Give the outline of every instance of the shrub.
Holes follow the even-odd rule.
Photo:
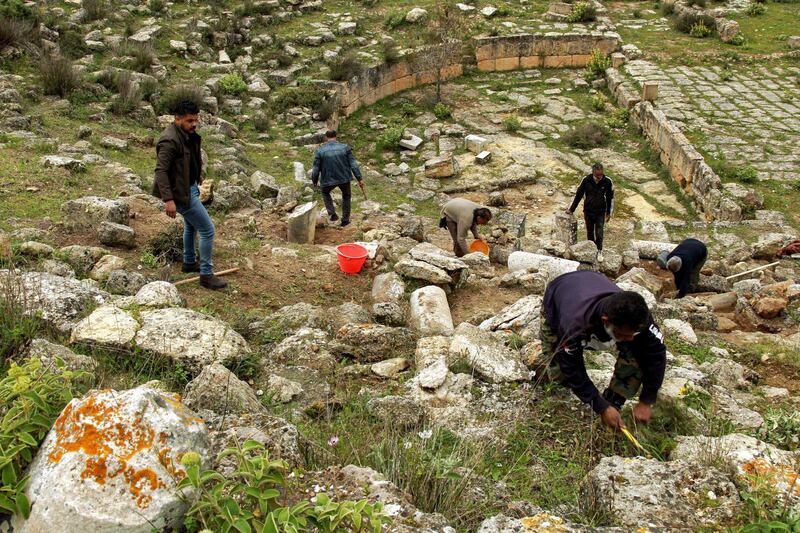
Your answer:
[[[131,56],[133,60],[131,67],[134,70],[138,72],[146,72],[156,61],[156,53],[151,44],[131,43],[125,47],[124,53]]]
[[[10,47],[20,47],[33,41],[38,33],[38,28],[35,22],[29,20],[13,18],[0,18],[0,50]]]
[[[161,14],[165,11],[166,7],[166,0],[149,0],[149,8],[152,14]]]
[[[691,34],[692,28],[699,23],[701,23],[708,29],[716,27],[713,17],[696,13],[684,12],[675,19],[675,29],[683,33]]]
[[[753,167],[749,165],[741,165],[729,162],[723,159],[719,160],[712,160],[711,165],[712,169],[724,180],[729,181],[736,181],[749,184],[757,182],[758,179],[757,170]]]
[[[324,102],[324,96],[319,89],[311,85],[306,86],[290,87],[281,87],[272,93],[272,99],[269,104],[270,112],[274,114],[280,113],[292,107],[305,107],[315,110]]]
[[[59,56],[45,56],[40,63],[40,73],[42,81],[42,86],[44,94],[65,97],[80,85],[80,78],[78,73],[74,69],[71,61],[65,57]]]
[[[603,77],[607,69],[611,67],[611,61],[610,57],[599,49],[592,50],[592,52],[586,67],[587,78],[594,79]]]
[[[390,65],[395,64],[399,61],[401,57],[399,49],[397,45],[392,41],[383,41],[381,49],[381,54],[382,58],[385,63]]]
[[[327,121],[335,112],[338,101],[334,98],[328,98],[323,100],[314,110],[315,115],[316,114],[318,119],[322,121]]]
[[[452,112],[451,108],[442,102],[437,102],[433,108],[433,113],[435,117],[439,120],[445,120],[451,116]]]
[[[599,93],[592,97],[591,106],[595,111],[602,112],[606,109],[607,99],[603,94]]]
[[[414,103],[410,102],[403,102],[400,111],[403,116],[408,117],[414,116],[418,112],[418,108]]]
[[[673,14],[674,14],[675,7],[674,9],[674,3],[662,3],[660,9],[661,14],[664,16],[669,16]]]
[[[402,139],[404,134],[405,128],[403,125],[394,125],[396,126],[387,127],[381,134],[378,139],[378,144],[380,148],[393,150],[398,149],[398,144]]]
[[[752,3],[747,7],[746,13],[750,16],[760,16],[766,14],[766,6],[761,3]]]
[[[35,21],[37,14],[31,7],[21,0],[0,0],[0,20],[11,19]]]
[[[23,306],[25,295],[18,283],[12,282],[0,287],[0,325],[0,366],[4,365],[6,361],[14,357],[31,339],[35,337],[41,328],[41,324],[37,318],[32,316],[23,314]],[[6,264],[6,259],[0,259],[0,264],[4,267],[11,267],[14,265]]]
[[[383,513],[381,503],[371,504],[364,500],[359,502],[347,501],[339,503],[332,502],[325,493],[316,494],[314,503],[302,500],[290,507],[282,505],[279,497],[287,495],[288,489],[286,474],[289,468],[284,460],[271,460],[262,444],[253,440],[247,440],[242,444],[236,443],[236,447],[226,449],[219,455],[220,459],[227,457],[232,459],[236,468],[232,474],[224,476],[213,470],[202,471],[198,454],[190,451],[182,456],[181,462],[186,469],[186,476],[178,485],[179,489],[193,488],[198,497],[186,514],[185,525],[190,532],[205,529],[215,531],[317,531],[324,533],[347,531],[378,533],[389,520]]]
[[[393,29],[397,28],[405,23],[405,19],[406,13],[401,10],[392,10],[385,15],[383,26],[387,29]]]
[[[509,115],[504,118],[502,122],[504,127],[506,131],[511,132],[517,132],[522,126],[521,120],[515,115]]]
[[[269,118],[266,114],[260,113],[256,113],[250,120],[254,130],[260,133],[266,132],[270,129],[271,123]]]
[[[686,2],[688,6],[693,7],[691,6],[695,6],[701,8],[705,8],[707,5],[707,0],[687,0]]]
[[[712,32],[710,28],[702,21],[698,21],[690,27],[689,36],[697,38],[705,38],[709,36]]]
[[[85,21],[89,22],[104,19],[106,16],[108,9],[108,5],[106,0],[82,0],[81,4],[85,14]]]
[[[160,98],[157,108],[161,114],[173,114],[177,105],[180,101],[190,101],[194,103],[199,107],[202,107],[203,101],[203,95],[202,91],[199,87],[186,85],[183,85],[168,89]]]
[[[619,129],[623,129],[627,127],[629,120],[630,115],[628,109],[622,108],[621,109],[617,109],[613,112],[611,114],[607,120],[607,124],[610,128]]]
[[[784,449],[792,451],[800,449],[800,413],[794,412],[785,412],[777,410],[769,410],[764,417],[764,424],[757,430],[756,435],[759,439]]]
[[[0,486],[0,511],[4,514],[18,514],[25,518],[29,515],[30,506],[24,491],[28,480],[23,474],[32,461],[36,451],[59,414],[66,405],[78,392],[75,383],[89,374],[82,372],[73,372],[65,369],[63,361],[57,360],[57,370],[44,368],[40,360],[33,358],[20,365],[12,362],[5,378],[0,381],[0,403],[3,407],[0,422],[0,473],[3,482]]]
[[[342,57],[336,58],[330,65],[330,72],[329,76],[331,80],[338,81],[346,81],[361,74],[364,68],[362,63],[351,52]]]
[[[597,12],[595,6],[585,2],[579,2],[573,5],[572,11],[567,18],[567,22],[575,23],[580,22],[590,22],[596,20]]]
[[[545,109],[545,104],[540,101],[536,101],[528,107],[527,111],[532,115],[540,115],[544,113]]]
[[[564,142],[575,148],[585,149],[589,149],[605,145],[608,141],[610,134],[607,128],[602,124],[595,122],[584,122],[576,126],[564,136]]]
[[[83,36],[75,29],[66,29],[60,31],[59,40],[59,47],[63,56],[73,58],[77,58],[86,55],[89,51],[85,43]]]
[[[117,94],[109,108],[112,113],[119,115],[123,115],[131,113],[138,107],[142,100],[142,96],[137,83],[129,71],[121,71],[116,77],[116,82]]]
[[[233,95],[240,95],[247,91],[247,85],[238,73],[232,73],[224,76],[219,80],[218,85],[219,89],[222,94]]]

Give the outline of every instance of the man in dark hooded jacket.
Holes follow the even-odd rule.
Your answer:
[[[624,427],[620,412],[626,400],[632,398],[641,387],[639,402],[632,408],[636,421],[647,422],[651,416],[651,410],[663,381],[666,364],[666,350],[661,332],[654,322],[642,296],[635,292],[623,291],[602,274],[590,271],[577,271],[561,275],[548,284],[543,300],[541,333],[543,360],[549,365],[548,374],[551,380],[560,382],[571,389],[582,402],[589,404],[608,426],[616,428]],[[614,343],[619,352],[613,376],[609,385],[602,394],[588,376],[583,357],[584,347],[605,344],[605,349]]]
[[[666,268],[672,272],[674,277],[675,283],[678,290],[677,298],[683,298],[691,291],[695,290],[699,282],[700,272],[707,258],[707,247],[703,242],[692,238],[688,238],[683,241],[670,253],[666,256]]]

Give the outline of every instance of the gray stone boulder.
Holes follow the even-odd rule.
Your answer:
[[[505,346],[502,341],[493,336],[490,332],[468,323],[462,323],[455,330],[450,348],[450,357],[455,360],[460,360],[467,364],[483,379],[492,383],[499,383],[515,381],[524,381],[530,379],[530,373],[517,354]]]
[[[588,533],[596,530],[574,524],[560,517],[534,507],[531,512],[520,518],[516,518],[502,514],[496,515],[483,521],[479,527],[476,533]],[[616,528],[602,528],[609,533],[618,529]]]
[[[256,197],[263,199],[270,198],[276,198],[280,190],[280,187],[274,177],[260,170],[254,172],[250,177],[250,182]]]
[[[121,270],[125,268],[126,262],[123,258],[109,254],[107,254],[100,258],[95,264],[89,274],[92,279],[98,281],[106,281],[114,270]]]
[[[448,178],[456,176],[460,173],[460,166],[457,159],[451,155],[444,155],[427,160],[424,164],[424,170],[426,178]]]
[[[143,307],[180,307],[185,303],[176,286],[171,283],[164,281],[154,281],[143,286],[136,292],[134,300],[137,305]]]
[[[452,284],[454,279],[443,269],[422,261],[410,259],[404,259],[397,262],[395,266],[395,271],[399,274],[407,278],[416,279],[439,285]]]
[[[650,291],[654,296],[658,297],[663,293],[664,287],[664,281],[660,278],[652,274],[640,267],[635,267],[630,270],[616,279],[616,283],[627,282],[631,282],[643,287]]]
[[[292,335],[280,341],[273,349],[269,356],[270,361],[286,364],[301,365],[322,372],[323,374],[332,373],[336,366],[337,361],[330,349],[327,333],[319,329],[307,328],[301,328]]]
[[[195,378],[186,385],[184,392],[184,404],[193,410],[206,409],[222,414],[256,413],[265,410],[252,388],[246,383],[237,378],[230,370],[217,363],[212,363],[204,368]]]
[[[26,241],[19,245],[19,253],[24,256],[33,258],[50,257],[54,251],[53,247],[46,244],[34,241]]]
[[[697,344],[698,340],[693,328],[688,322],[676,319],[665,319],[662,323],[666,336],[676,338],[682,342],[693,345]]]
[[[76,353],[64,346],[53,343],[45,339],[38,338],[31,341],[29,346],[24,354],[26,358],[36,358],[40,360],[43,366],[56,373],[60,372],[56,361],[61,360],[64,364],[64,369],[72,371],[84,371],[92,373],[96,371],[97,367],[97,361],[92,357]],[[94,380],[93,376],[85,380],[90,385]]]
[[[405,18],[406,22],[413,24],[426,22],[428,18],[428,13],[424,8],[415,7],[407,13]]]
[[[454,332],[454,327],[447,297],[443,289],[434,285],[430,285],[413,291],[410,300],[410,318],[409,323],[412,329],[416,330],[420,336],[450,335]]]
[[[578,262],[545,255],[521,251],[516,251],[511,253],[508,259],[508,268],[510,272],[521,270],[533,271],[544,273],[551,280],[560,275],[570,272],[576,271],[581,264]]]
[[[538,335],[539,331],[542,301],[542,297],[537,295],[529,295],[508,306],[503,309],[495,316],[484,321],[480,324],[480,328],[489,331],[513,331],[520,334],[525,338],[532,338]]]
[[[423,416],[423,408],[419,403],[409,398],[398,396],[386,396],[378,398],[374,398],[368,401],[367,406],[368,412],[373,416],[384,422],[386,425],[404,428],[415,427],[421,423]]]
[[[675,244],[668,242],[655,241],[633,240],[631,243],[631,248],[637,251],[641,259],[655,260],[661,252],[665,251],[670,252],[677,246]]]
[[[657,304],[657,300],[654,294],[644,287],[636,283],[629,281],[616,282],[618,287],[624,291],[631,291],[640,294],[644,299],[649,309],[654,309]]]
[[[143,310],[140,315],[141,326],[136,335],[135,342],[138,347],[172,359],[194,373],[199,372],[206,366],[215,362],[224,364],[238,362],[251,351],[247,342],[236,332],[218,319],[187,309],[177,308]]]
[[[455,257],[455,255],[429,243],[420,243],[410,250],[409,255],[415,260],[424,262],[444,270],[450,273],[466,270],[469,266],[460,259]]]
[[[595,243],[589,240],[580,241],[570,246],[568,250],[568,258],[581,263],[593,264],[597,263],[598,249]]]
[[[75,232],[98,229],[102,222],[110,222],[118,224],[127,224],[129,216],[129,209],[128,204],[121,200],[112,200],[95,196],[88,196],[65,202],[61,207],[65,229]]]
[[[142,274],[122,269],[118,269],[112,271],[109,275],[104,287],[109,291],[113,293],[128,295],[136,294],[143,286],[147,284],[147,280]]]
[[[41,268],[43,272],[62,277],[69,278],[75,278],[76,274],[73,268],[65,262],[54,259],[44,259],[41,264]]]
[[[18,532],[69,531],[139,532],[181,528],[192,493],[176,490],[177,481],[186,474],[181,461],[191,451],[203,465],[210,466],[210,445],[207,426],[175,396],[144,386],[124,391],[96,390],[68,404],[45,439],[29,470],[30,480],[26,492],[31,504],[31,516],[14,527]]]
[[[139,328],[139,322],[125,311],[111,305],[106,305],[97,308],[88,316],[79,322],[72,331],[70,341],[74,344],[93,344],[111,347],[130,347]]]
[[[405,284],[399,276],[395,273],[387,273],[376,276],[374,280],[371,293],[373,302],[400,302],[404,298],[405,292]]]
[[[20,294],[19,302],[25,315],[37,316],[60,331],[65,332],[71,331],[77,321],[96,306],[110,301],[112,295],[85,282],[44,273],[34,272],[19,273],[7,270],[0,270],[0,294]]]
[[[289,403],[304,392],[302,385],[297,382],[278,375],[272,374],[267,380],[266,389],[273,399],[281,403]]]
[[[72,245],[61,248],[56,255],[67,263],[79,273],[88,273],[100,258],[107,254],[107,251],[99,247],[95,247],[76,245]]]
[[[693,528],[727,522],[735,516],[741,504],[737,488],[727,475],[713,467],[703,465],[695,462],[677,461],[666,463],[651,459],[639,458],[630,459],[617,456],[603,457],[582,483],[580,501],[585,510],[604,511],[612,514],[616,522],[630,530],[640,527],[663,528]]]
[[[329,331],[337,331],[346,324],[362,324],[373,323],[372,314],[360,305],[353,302],[346,302],[326,310],[325,322]]]
[[[710,376],[713,382],[729,390],[749,390],[751,386],[758,383],[759,379],[759,375],[753,370],[730,359],[720,358],[712,362],[705,362],[699,367],[706,375]]]
[[[337,340],[344,344],[338,348],[345,354],[352,355],[361,362],[378,362],[399,355],[409,354],[414,351],[416,344],[416,337],[412,330],[405,328],[391,327],[378,324],[367,324],[357,325],[349,324],[342,327],[336,334]]]
[[[400,327],[407,325],[406,314],[404,308],[401,304],[393,302],[379,302],[372,305],[372,313],[376,322],[389,326]]]
[[[135,230],[129,226],[112,222],[104,221],[99,224],[98,231],[99,241],[103,244],[108,246],[117,247],[131,248],[135,247]]]

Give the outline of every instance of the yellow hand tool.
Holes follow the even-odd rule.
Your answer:
[[[624,427],[620,428],[622,432],[633,445],[640,450],[646,455],[648,455],[646,450],[643,447],[628,429]]]

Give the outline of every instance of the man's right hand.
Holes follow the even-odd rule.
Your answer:
[[[624,421],[623,421],[620,413],[615,407],[609,406],[606,410],[602,412],[601,417],[604,424],[611,428],[618,429],[625,427]]]
[[[571,215],[572,214],[573,214],[572,210],[570,208],[566,208],[565,211],[566,213]]]
[[[165,211],[167,216],[174,219],[176,216],[177,211],[175,202],[172,200],[170,200],[165,202]]]

